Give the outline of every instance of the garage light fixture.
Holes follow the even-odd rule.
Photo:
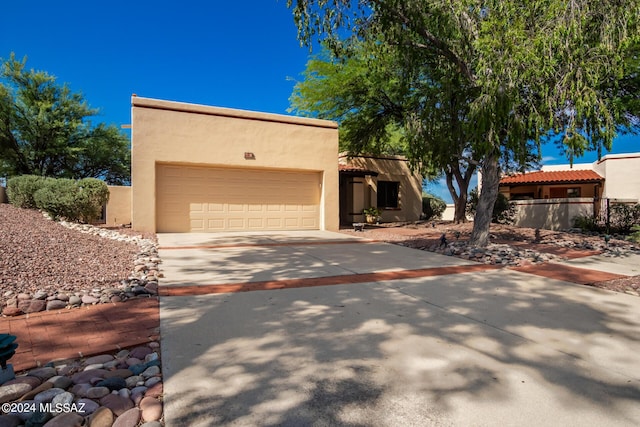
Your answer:
[[[247,160],[255,160],[255,154],[251,152],[245,152],[244,154],[244,158]]]

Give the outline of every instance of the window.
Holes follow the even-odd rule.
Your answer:
[[[550,198],[574,198],[581,197],[581,191],[580,187],[574,187],[570,188],[564,187],[558,187],[554,188],[550,188]]]
[[[385,181],[378,181],[377,202],[377,208],[398,208],[399,182]]]
[[[579,187],[575,187],[577,188],[568,188],[567,191],[567,197],[570,198],[577,198],[581,197],[581,192]]]

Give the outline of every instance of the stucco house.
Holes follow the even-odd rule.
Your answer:
[[[549,229],[565,229],[571,227],[573,218],[579,215],[597,215],[606,199],[619,203],[640,203],[640,153],[630,153],[628,154],[610,154],[595,162],[570,165],[543,166],[540,171],[529,172],[502,177],[500,184],[500,191],[517,205],[516,225]]]
[[[378,208],[381,212],[381,222],[406,221],[414,221],[419,220],[422,212],[422,176],[410,170],[407,160],[401,156],[373,156],[363,155],[350,157],[345,153],[341,153],[339,157],[340,224],[344,226],[364,221],[363,210],[370,207]]]
[[[338,130],[335,122],[166,101],[133,96],[132,101],[132,225],[135,230],[154,232],[190,232],[308,229],[338,230],[338,167],[335,160],[338,148]]]
[[[419,219],[421,211],[421,177],[411,172],[404,158],[393,156],[383,157],[363,156],[350,158],[338,155],[338,127],[336,122],[167,101],[132,96],[132,187],[110,187],[110,200],[106,208],[106,224],[131,224],[134,229],[144,232],[198,232],[320,229],[334,231],[342,224],[346,225],[363,220],[362,209],[372,206],[382,208],[382,221],[406,221]]]

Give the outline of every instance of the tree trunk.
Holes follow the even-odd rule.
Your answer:
[[[469,241],[470,245],[483,247],[488,245],[489,241],[489,233],[493,210],[499,191],[500,173],[500,169],[498,161],[498,154],[494,152],[485,157],[482,167],[482,185],[474,220],[473,230]]]
[[[454,202],[454,222],[458,224],[467,222],[466,209],[468,197],[468,190],[469,184],[475,170],[475,165],[469,164],[467,165],[463,175],[460,164],[457,162],[450,164],[445,173],[447,186]],[[453,180],[454,176],[459,190],[458,193],[453,184]]]
[[[454,222],[458,224],[458,217],[459,203],[460,197],[457,192],[453,184],[453,167],[451,164],[445,171],[446,183],[449,191],[452,197],[454,204]]]
[[[467,199],[466,188],[464,194],[461,190],[461,194],[457,201],[455,205],[454,220],[455,224],[465,223],[467,222],[466,211]]]

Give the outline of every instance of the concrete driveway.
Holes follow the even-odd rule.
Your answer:
[[[165,417],[167,426],[256,425],[378,426],[437,425],[598,425],[640,425],[640,297],[618,294],[503,269],[465,272],[475,267],[467,261],[392,245],[362,242],[340,234],[318,232],[226,235],[159,235],[164,273],[160,289],[212,289],[232,283],[275,280],[297,284],[290,289],[160,297]],[[332,286],[304,286],[330,276]],[[427,271],[454,271],[458,274],[430,275]],[[405,271],[418,271],[413,278],[400,278]],[[352,281],[353,277],[371,279],[367,282]]]

